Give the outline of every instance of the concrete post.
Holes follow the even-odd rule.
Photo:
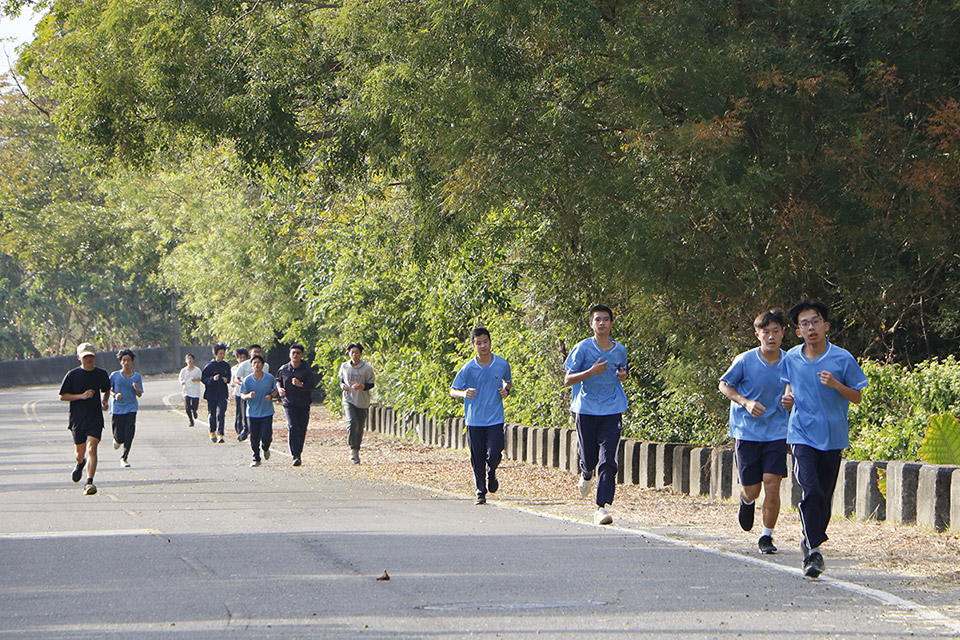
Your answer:
[[[575,457],[574,430],[567,428],[559,428],[559,468],[563,470],[570,471],[572,468],[571,458]]]
[[[517,425],[517,445],[518,461],[528,461],[528,450],[530,446],[529,440],[530,436],[530,427],[523,425]]]
[[[691,448],[690,454],[688,487],[690,495],[695,496],[709,495],[710,491],[711,448],[707,447]]]
[[[733,449],[714,449],[711,454],[711,466],[710,493],[711,497],[719,499],[729,499],[731,496],[730,492],[731,484],[731,475],[733,471]]]
[[[560,467],[561,429],[556,427],[545,429],[546,433],[546,445],[547,455],[545,465],[555,469]]]
[[[693,447],[685,445],[677,445],[673,451],[673,477],[671,485],[672,492],[690,494],[690,480],[691,452]]]
[[[920,470],[923,465],[919,463],[900,461],[892,461],[887,464],[886,481],[886,513],[887,519],[895,523],[911,524],[916,522],[917,514],[917,492]]]
[[[857,477],[858,461],[842,460],[832,501],[832,513],[837,516],[846,518],[852,516],[856,507],[857,483]]]
[[[616,484],[624,484],[625,470],[624,456],[625,452],[625,440],[621,437],[618,442],[617,449],[617,455],[616,457],[617,463]]]
[[[640,479],[639,485],[646,488],[656,487],[657,483],[657,443],[644,441],[640,443],[640,459],[639,463]]]
[[[886,499],[880,491],[878,482],[879,478],[879,471],[886,468],[886,462],[877,462],[863,461],[858,464],[857,487],[856,516],[860,519],[886,520]]]
[[[640,465],[641,443],[634,439],[627,439],[624,441],[623,470],[623,483],[630,484],[636,485],[640,483]]]
[[[945,531],[950,525],[950,503],[952,474],[958,467],[924,464],[919,473],[916,520],[918,524],[931,528],[939,532]]]
[[[955,469],[951,475],[950,506],[950,529],[955,532],[960,532],[960,469]]]
[[[671,485],[673,481],[673,451],[678,445],[675,443],[657,443],[656,448],[656,488],[664,488]]]

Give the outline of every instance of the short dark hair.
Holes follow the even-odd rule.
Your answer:
[[[185,358],[188,357],[190,357],[196,359],[194,354],[192,353],[186,353]]]
[[[250,360],[252,364],[252,362],[257,360],[261,361],[261,364],[265,362],[264,358],[261,355],[257,354],[259,355],[254,355]]]
[[[235,355],[238,357],[242,355],[247,356],[249,356],[249,353],[247,349],[242,347],[240,347],[235,350]]]
[[[121,349],[117,354],[118,361],[122,360],[123,355],[130,356],[131,360],[135,360],[135,354],[132,350],[128,349]]]
[[[484,327],[477,327],[472,330],[471,335],[471,342],[482,335],[486,335],[488,339],[492,339],[488,330]]]
[[[299,343],[294,343],[290,345],[289,350],[300,349],[301,353],[305,353],[305,349],[303,345]]]
[[[761,313],[755,317],[753,324],[754,328],[758,330],[765,328],[773,323],[779,324],[783,328],[785,327],[786,323],[784,312],[782,308],[775,308]]]
[[[590,310],[589,315],[589,320],[592,321],[595,313],[600,312],[605,312],[609,315],[611,322],[614,318],[613,312],[610,307],[602,304],[598,304],[593,306]]]
[[[789,312],[790,317],[794,324],[798,324],[798,318],[801,313],[807,310],[812,309],[816,311],[825,322],[828,321],[829,309],[826,304],[818,300],[812,301],[808,299],[803,299],[792,306]]]
[[[358,342],[353,342],[355,343],[351,343],[347,346],[346,350],[348,353],[351,349],[356,348],[362,353],[363,352],[363,348],[362,344]]]
[[[212,346],[212,351],[214,355],[219,351],[223,350],[225,353],[227,349],[227,345],[223,343],[217,343]]]
[[[251,351],[255,349],[258,349],[262,351],[262,346],[258,344],[253,344],[249,346],[249,350]]]

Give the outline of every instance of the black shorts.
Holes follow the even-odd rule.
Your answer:
[[[102,435],[103,427],[102,425],[90,425],[83,427],[68,427],[73,436],[74,445],[80,445],[86,443],[88,437],[93,437],[100,440]]]
[[[766,442],[743,440],[736,440],[735,453],[740,485],[745,486],[755,485],[762,482],[764,474],[770,474],[786,477],[787,473],[786,456],[788,449],[785,439]]]

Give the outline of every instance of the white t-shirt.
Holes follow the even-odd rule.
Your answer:
[[[183,388],[182,395],[185,397],[200,398],[203,394],[203,386],[200,380],[202,369],[195,365],[192,370],[187,367],[182,368],[179,375],[179,380]]]

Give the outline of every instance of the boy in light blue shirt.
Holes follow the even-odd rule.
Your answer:
[[[130,349],[122,349],[117,355],[122,369],[110,374],[110,388],[109,411],[112,415],[113,445],[115,450],[123,446],[120,462],[122,467],[130,467],[128,457],[135,432],[136,420],[138,409],[138,398],[143,394],[143,386],[142,379],[139,373],[133,371],[133,366],[135,355]]]
[[[784,358],[781,380],[786,384],[784,401],[794,401],[788,424],[787,441],[792,451],[795,476],[802,489],[803,497],[798,507],[803,535],[801,545],[804,575],[815,579],[824,571],[824,562],[819,546],[828,539],[826,532],[831,513],[831,504],[841,460],[841,451],[849,445],[848,404],[862,401],[862,390],[869,385],[865,374],[849,352],[828,342],[826,336],[830,327],[826,305],[818,301],[802,300],[790,309],[790,317],[797,326],[796,334],[805,342],[790,350]]]
[[[263,460],[270,460],[270,446],[272,442],[274,409],[272,401],[277,397],[276,383],[275,376],[264,372],[264,358],[258,354],[250,358],[252,373],[243,379],[240,388],[242,399],[246,401],[246,410],[250,443],[253,453],[253,460],[250,467],[258,467],[261,463],[261,448],[263,453]]]
[[[787,450],[786,436],[789,406],[783,405],[784,384],[781,380],[782,360],[785,355],[781,348],[785,322],[783,309],[773,309],[760,314],[753,320],[754,332],[760,343],[759,347],[738,355],[720,379],[719,391],[731,401],[729,416],[730,436],[735,439],[735,454],[741,487],[738,520],[743,531],[751,531],[754,523],[756,502],[762,487],[765,496],[762,513],[763,528],[758,544],[761,553],[773,554],[778,550],[773,542],[773,533],[780,511],[780,483],[787,474],[786,458]]]
[[[594,518],[596,524],[607,525],[613,521],[606,508],[614,499],[617,468],[617,453],[621,432],[622,413],[627,410],[627,400],[622,384],[627,378],[627,353],[625,347],[610,338],[613,322],[613,311],[605,305],[596,305],[590,310],[589,321],[594,336],[578,343],[568,355],[564,364],[565,373],[564,386],[572,386],[571,412],[575,415],[581,473],[578,485],[581,496],[585,498],[591,493],[594,471],[598,477],[596,496],[597,511]]]
[[[509,394],[512,384],[511,370],[507,361],[491,353],[491,338],[487,328],[477,327],[471,334],[471,341],[477,355],[463,366],[454,379],[450,392],[452,397],[464,399],[469,448],[475,479],[477,505],[485,504],[487,491],[495,494],[499,487],[496,470],[501,461],[504,442],[504,414],[503,401]]]

